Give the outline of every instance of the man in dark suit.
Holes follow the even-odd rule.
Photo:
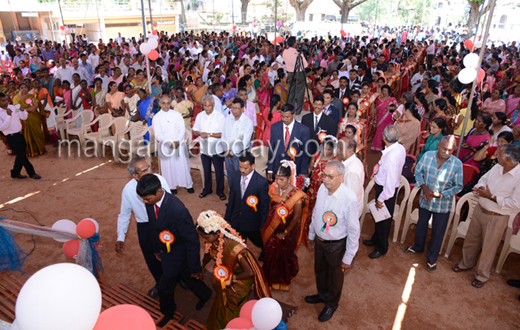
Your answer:
[[[233,177],[230,189],[230,196],[224,219],[229,222],[232,227],[237,230],[243,239],[249,239],[259,248],[263,249],[263,243],[261,235],[261,229],[266,221],[269,208],[268,182],[266,178],[257,173],[255,169],[255,157],[248,151],[239,157],[239,170],[232,173]]]
[[[349,79],[345,76],[341,76],[339,82],[339,87],[340,88],[334,89],[334,98],[332,102],[332,104],[339,112],[339,118],[343,118],[346,109],[345,108],[345,103],[344,105],[343,100],[346,96],[348,99],[348,87]]]
[[[324,106],[324,113],[330,117],[334,120],[336,126],[338,125],[340,117],[339,110],[332,105],[332,102],[334,98],[334,91],[331,89],[327,89],[323,92]]]
[[[365,82],[370,83],[369,78],[366,74],[365,68],[363,67],[358,67],[358,78],[361,82],[361,84]]]
[[[273,124],[271,127],[271,138],[269,142],[268,171],[268,180],[272,182],[272,175],[274,170],[283,159],[289,160],[293,160],[296,165],[296,174],[308,177],[309,154],[305,152],[305,148],[310,136],[310,133],[308,128],[295,120],[295,109],[293,105],[289,104],[284,104],[281,109],[281,121]],[[296,154],[289,155],[289,152],[295,152]]]
[[[157,326],[163,327],[168,321],[172,319],[176,309],[174,291],[177,281],[182,278],[187,285],[197,296],[200,300],[196,307],[197,311],[201,309],[210,298],[213,291],[200,279],[202,272],[200,260],[200,241],[192,218],[188,210],[178,198],[164,191],[158,177],[152,174],[146,174],[139,181],[136,189],[138,194],[146,204],[146,208],[156,257],[162,264],[163,273],[158,285],[161,312],[165,317]]]
[[[349,81],[347,89],[348,89],[348,94],[349,98],[353,91],[358,90],[358,92],[361,88],[361,83],[363,82],[359,79],[357,73],[359,72],[354,68],[349,71]]]
[[[373,60],[372,60],[370,69],[369,69],[365,72],[365,76],[368,83],[372,83],[374,80],[375,75],[378,70],[377,69],[377,65],[378,65],[377,61]]]
[[[314,98],[314,109],[313,113],[310,113],[303,116],[301,123],[309,128],[311,141],[308,145],[308,149],[309,155],[313,155],[319,149],[319,145],[321,145],[320,135],[331,135],[335,136],[337,131],[337,125],[335,125],[334,120],[325,114],[323,113],[324,101],[322,96],[318,96]]]

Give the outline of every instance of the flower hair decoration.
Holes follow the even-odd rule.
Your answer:
[[[281,167],[285,167],[285,168],[289,167],[291,169],[290,184],[294,186],[296,186],[296,166],[294,162],[293,161],[285,160],[280,161]]]

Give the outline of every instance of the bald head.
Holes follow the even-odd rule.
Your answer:
[[[161,110],[167,112],[169,109],[170,111],[171,103],[171,98],[166,94],[160,98],[159,104],[161,108]]]

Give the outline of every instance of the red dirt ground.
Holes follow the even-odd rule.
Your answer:
[[[405,244],[390,243],[389,253],[376,261],[367,258],[372,249],[361,244],[352,271],[347,275],[339,308],[329,322],[321,323],[316,319],[324,305],[308,305],[303,301],[306,295],[316,293],[313,266],[313,255],[303,246],[298,252],[300,271],[289,292],[272,292],[275,298],[288,304],[298,307],[298,312],[288,321],[289,329],[519,329],[518,315],[520,290],[507,286],[506,279],[520,278],[519,255],[513,254],[508,257],[500,275],[492,273],[490,281],[481,289],[475,289],[470,284],[473,277],[473,272],[455,273],[451,271],[452,264],[460,260],[462,240],[458,240],[449,259],[440,254],[437,273],[428,273],[426,269],[426,258],[424,254],[411,256],[403,254],[402,249],[413,243],[415,233],[413,226],[408,234]],[[135,224],[131,224],[127,236],[125,252],[119,256],[114,250],[116,238],[116,224],[120,206],[122,188],[130,179],[125,165],[116,163],[108,157],[102,158],[58,158],[56,149],[48,146],[49,154],[30,159],[42,180],[14,180],[10,178],[10,171],[15,157],[7,156],[3,143],[0,147],[0,179],[3,188],[0,192],[0,216],[30,223],[35,223],[30,215],[9,210],[29,211],[43,224],[50,227],[58,219],[70,219],[77,222],[86,217],[95,218],[100,224],[101,246],[100,250],[105,270],[100,279],[112,285],[122,281],[144,293],[153,286],[153,280],[147,269],[138,245]],[[47,238],[35,237],[36,246],[24,265],[28,275],[19,275],[24,280],[41,268],[54,263],[73,262],[62,253],[62,244]],[[190,195],[183,189],[179,189],[178,197],[184,202],[195,220],[201,211],[208,209],[225,212],[225,205],[213,194],[201,200],[197,196],[202,187],[199,171],[191,171],[196,194]],[[179,311],[189,318],[193,318],[203,323],[210,308],[211,302],[199,313],[194,310],[196,299],[192,293],[178,288],[176,294]],[[15,238],[24,251],[29,252],[34,248],[30,235],[17,234]],[[416,270],[409,300],[403,304],[403,291],[412,269]],[[373,221],[369,215],[361,231],[361,240],[369,238],[373,231]],[[373,167],[380,155],[369,152],[369,169]],[[404,312],[402,322],[393,327],[399,309]],[[251,250],[258,255],[258,249],[252,245]],[[206,273],[206,281],[210,283],[210,274]]]

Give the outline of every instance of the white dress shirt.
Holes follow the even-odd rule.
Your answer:
[[[214,103],[214,111],[216,111],[220,113],[225,117],[227,117],[229,114],[229,108],[228,110],[227,106],[223,106],[221,101],[217,96],[213,95],[210,95],[213,97]]]
[[[360,215],[363,209],[364,201],[364,181],[365,175],[363,163],[361,161],[354,153],[351,157],[342,162],[345,167],[345,172],[344,179],[343,183],[355,193],[357,198],[358,206],[358,211]]]
[[[237,155],[241,153],[245,150],[249,148],[251,138],[253,130],[253,125],[251,120],[246,115],[242,113],[237,121],[234,116],[230,115],[225,118],[224,129],[223,129],[221,142],[219,144],[223,151],[231,151],[233,155]]]
[[[90,77],[88,73],[85,68],[84,68],[80,66],[79,65],[77,69],[72,68],[72,74],[76,73],[79,74],[80,78],[80,80],[86,80],[88,85],[89,83],[90,85]]]
[[[66,80],[71,84],[73,83],[72,76],[74,72],[72,67],[67,66],[64,68],[60,66],[56,71],[54,75],[54,79],[60,79],[62,83]]]
[[[395,189],[400,186],[401,173],[406,159],[406,150],[400,143],[396,142],[382,151],[382,156],[378,164],[379,168],[377,173],[374,177],[375,183],[383,187],[383,191],[378,198],[378,202],[383,202],[393,197],[395,193]]]
[[[205,110],[197,115],[193,128],[193,131],[208,133],[222,133],[225,121],[225,118],[223,114],[217,111],[213,110],[209,116]],[[198,139],[200,143],[201,153],[210,156],[212,156],[218,153],[216,148],[218,143],[221,139],[214,137],[209,137],[205,139],[199,136]]]
[[[320,112],[317,116],[314,112],[313,115],[313,123],[314,131],[316,131],[319,125],[319,121],[321,120],[321,115],[322,117],[323,112]]]
[[[341,101],[345,96],[347,91],[346,87],[345,89],[341,90],[342,89],[339,89],[339,93],[338,96]]]
[[[125,236],[130,222],[131,212],[134,211],[135,218],[138,223],[147,223],[148,219],[145,204],[141,198],[137,195],[136,189],[138,182],[134,178],[125,185],[122,194],[122,199],[120,212],[117,223],[117,241],[125,242]],[[161,175],[155,174],[160,179],[162,188],[167,191],[171,191],[165,179]]]
[[[347,237],[345,254],[342,259],[343,263],[350,265],[354,257],[358,250],[359,244],[360,230],[359,217],[356,196],[354,192],[343,184],[330,196],[329,191],[323,183],[318,190],[315,207],[313,211],[311,224],[309,230],[309,240],[314,240],[316,235],[321,239],[326,240],[339,240]],[[323,214],[330,211],[337,216],[337,224],[329,227],[328,233],[320,230],[324,227]]]
[[[94,53],[93,53],[88,56],[89,63],[90,62],[94,69],[99,65],[99,55]]]
[[[254,170],[249,173],[249,174],[245,176],[241,176],[241,181],[240,185],[241,191],[241,197],[242,199],[244,195],[250,181],[253,175],[254,171]]]
[[[145,71],[146,69],[145,63],[140,64],[137,62],[135,62],[132,66],[136,72],[140,69],[141,70]]]
[[[22,130],[22,125],[20,120],[27,120],[28,114],[26,110],[21,111],[17,111],[14,105],[7,105],[8,109],[12,112],[10,116],[8,115],[6,110],[0,107],[0,131],[5,135],[11,134],[18,133]]]
[[[419,87],[420,86],[424,76],[424,72],[422,75],[420,72],[418,72],[412,77],[411,81],[412,87],[412,91],[414,94]]]
[[[497,164],[481,178],[475,186],[476,188],[488,186],[491,193],[496,196],[496,203],[489,199],[481,197],[479,199],[479,204],[487,210],[504,215],[508,215],[511,213],[520,211],[520,164],[505,174],[503,174],[504,168],[501,164]]]

